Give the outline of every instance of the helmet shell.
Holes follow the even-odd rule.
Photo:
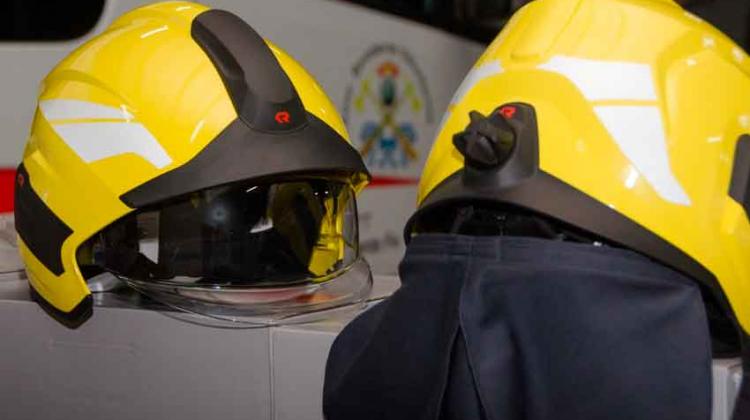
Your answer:
[[[17,182],[17,227],[20,234],[19,246],[33,290],[54,310],[64,313],[74,312],[90,294],[77,262],[77,250],[84,241],[135,209],[122,199],[123,195],[188,163],[216,140],[225,129],[238,119],[238,113],[220,71],[192,34],[195,19],[210,9],[202,5],[186,2],[165,2],[135,9],[114,21],[110,27],[75,50],[52,70],[41,85],[38,104]],[[266,43],[294,89],[305,110],[348,144],[348,134],[337,110],[318,84],[302,66],[276,45]],[[352,174],[352,182],[360,189],[367,182],[365,170]],[[35,238],[34,253],[24,238]]]
[[[689,13],[671,0],[535,0],[520,10],[480,58],[455,95],[426,164],[419,187],[418,201],[421,207],[450,177],[464,169],[464,159],[451,140],[469,124],[469,113],[474,110],[486,115],[505,103],[531,104],[536,114],[538,134],[538,169],[570,186],[654,234],[698,263],[714,277],[719,294],[723,294],[746,333],[750,329],[750,227],[744,194],[750,169],[742,152],[750,138],[741,139],[750,132],[750,62],[747,53],[714,27]]]

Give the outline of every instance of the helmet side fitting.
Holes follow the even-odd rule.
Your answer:
[[[295,88],[266,43],[249,25],[233,14],[222,10],[209,10],[197,16],[192,25],[191,35],[212,61],[223,81],[238,115],[216,139],[185,165],[164,174],[122,195],[121,200],[130,207],[139,208],[187,193],[243,180],[258,179],[272,175],[303,173],[338,173],[350,175],[362,174],[369,180],[369,174],[358,152],[329,126],[304,108]]]
[[[290,131],[303,127],[307,122],[307,117],[301,101],[295,88],[262,37],[244,21],[232,13],[221,10],[209,10],[198,15],[192,23],[191,36],[209,57],[219,73],[223,81],[239,117],[250,127],[262,131],[277,132]]]

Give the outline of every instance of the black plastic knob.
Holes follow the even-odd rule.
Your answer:
[[[516,142],[516,131],[501,113],[493,112],[489,118],[476,111],[472,111],[469,115],[471,120],[466,129],[453,137],[453,143],[465,158],[465,165],[484,170],[498,168],[504,164],[511,155]]]

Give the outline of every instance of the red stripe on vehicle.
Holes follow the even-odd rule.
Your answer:
[[[403,186],[409,186],[418,184],[418,179],[416,178],[395,177],[381,176],[374,176],[368,186],[371,187],[380,187]]]
[[[13,198],[15,177],[16,169],[0,168],[0,213],[11,212],[13,211]]]
[[[15,169],[0,169],[0,213],[13,211],[13,197],[15,178]],[[410,186],[418,184],[418,178],[389,177],[385,176],[376,177],[370,181],[369,187],[383,187]]]

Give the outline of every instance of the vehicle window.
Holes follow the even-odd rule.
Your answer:
[[[349,2],[372,8],[418,21],[486,44],[492,41],[515,11],[532,0],[343,0]],[[750,50],[750,0],[676,0],[684,7],[720,29],[746,50]]]
[[[449,27],[454,13],[453,4],[458,0],[343,0],[345,1],[414,20],[434,26],[445,28]]]
[[[472,39],[485,43],[491,42],[514,11],[529,0],[342,0],[410,19]]]
[[[750,49],[750,1],[746,0],[681,0],[681,3],[689,10],[715,26],[730,37],[747,51]]]
[[[458,17],[457,27],[460,33],[470,38],[486,43],[490,43],[497,35],[505,25],[512,15],[520,8],[533,0],[457,0],[462,6],[461,13]]]
[[[0,42],[6,41],[60,41],[76,39],[86,34],[95,27],[102,13],[104,6],[104,0],[79,0],[71,1],[49,0],[3,0],[0,4]]]

